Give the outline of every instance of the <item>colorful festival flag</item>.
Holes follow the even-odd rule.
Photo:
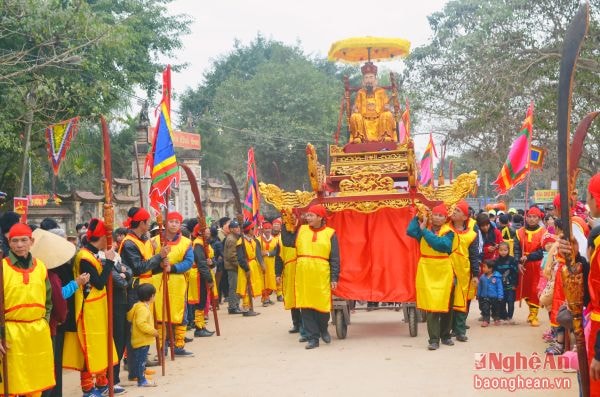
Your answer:
[[[429,183],[433,185],[433,163],[434,155],[437,159],[437,154],[431,132],[429,141],[422,158],[420,165],[420,184],[424,186]]]
[[[163,94],[161,102],[157,109],[158,117],[152,141],[152,147],[146,158],[146,171],[150,173],[151,183],[149,194],[150,198],[150,206],[158,212],[161,210],[161,206],[166,208],[167,204],[165,196],[170,187],[177,186],[180,180],[180,174],[175,154],[170,116],[171,74],[170,64],[163,72]]]
[[[497,178],[492,184],[496,186],[497,194],[505,194],[510,190],[515,187],[525,179],[530,170],[531,142],[532,138],[533,118],[533,110],[534,106],[532,102],[528,108],[525,119],[522,125],[521,130],[512,144],[505,162]]]
[[[71,119],[63,121],[59,123],[51,125],[45,129],[47,152],[48,150],[48,156],[53,168],[54,175],[58,175],[61,163],[64,158],[72,140],[78,132],[79,122],[79,116]]]
[[[408,99],[406,99],[406,106],[405,110],[402,115],[399,123],[398,124],[398,135],[400,143],[405,143],[410,137],[410,108]]]
[[[244,220],[251,220],[258,224],[260,203],[258,186],[253,148],[251,147],[248,151],[247,174],[247,191],[243,206],[243,214]]]

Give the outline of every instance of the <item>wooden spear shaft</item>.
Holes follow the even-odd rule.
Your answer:
[[[102,129],[103,142],[104,174],[104,191],[105,195],[104,212],[104,221],[106,230],[107,250],[112,249],[112,236],[114,221],[114,213],[112,201],[112,168],[111,159],[110,136],[105,118],[101,115],[100,117]],[[108,320],[107,345],[107,369],[109,397],[114,397],[114,373],[113,364],[114,360],[113,351],[113,347],[114,343],[113,338],[113,315],[113,282],[112,275],[109,275],[106,286],[107,304]]]
[[[166,319],[166,327],[170,346],[169,346],[171,361],[175,361],[174,344],[175,344],[174,340],[172,319],[171,312],[170,301],[168,289],[168,280],[169,276],[164,266],[162,276],[163,280],[163,305],[166,309],[166,318],[163,314],[163,325]],[[165,195],[166,207],[166,212],[165,219],[168,219],[169,208],[168,208],[170,193],[169,189]],[[161,246],[168,243],[166,237],[166,228],[163,236],[161,232],[162,239]]]
[[[0,246],[0,284],[2,287],[2,293],[0,293],[0,336],[1,340],[0,342],[5,353],[2,358],[2,371],[3,393],[3,397],[9,397],[9,381],[8,376],[7,351],[5,323],[5,306],[4,293],[3,270],[3,264],[4,252]]]

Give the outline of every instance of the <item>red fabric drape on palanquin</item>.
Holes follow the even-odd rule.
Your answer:
[[[419,250],[417,242],[405,233],[411,218],[408,208],[395,209],[391,208],[383,208],[372,213],[366,214],[350,210],[336,212],[328,217],[327,224],[335,229],[339,240],[341,261],[340,279],[334,295],[347,299],[386,302],[416,302],[415,279]]]

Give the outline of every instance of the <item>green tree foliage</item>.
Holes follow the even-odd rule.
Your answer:
[[[537,177],[546,184],[556,173],[556,115],[559,63],[565,30],[580,2],[543,0],[533,2],[522,0],[489,1],[477,0],[456,0],[448,2],[442,11],[432,14],[428,19],[434,35],[429,44],[415,49],[409,58],[405,81],[411,91],[419,94],[419,102],[423,105],[421,117],[430,120],[437,130],[450,133],[449,148],[482,164],[489,164],[498,172],[519,129],[530,100],[535,102],[534,125],[534,141],[548,148],[546,172]],[[573,94],[574,101],[573,122],[577,122],[588,112],[598,109],[600,54],[598,50],[598,29],[600,1],[591,0],[591,7],[593,11],[588,38],[584,45],[578,67]],[[600,135],[596,126],[590,139],[584,167],[592,171],[598,169],[598,147]]]
[[[304,55],[299,48],[286,46],[279,42],[266,40],[259,36],[248,46],[244,47],[237,43],[233,52],[216,61],[211,71],[205,75],[205,82],[195,89],[187,91],[181,98],[182,115],[192,114],[203,136],[203,168],[210,175],[222,177],[222,171],[230,171],[244,180],[246,152],[250,146],[254,146],[260,180],[283,185],[286,189],[308,188],[305,149],[306,143],[311,142],[319,149],[320,161],[325,164],[327,143],[331,143],[337,122],[340,101],[343,94],[340,69],[321,60],[313,60]],[[272,163],[279,165],[280,179]]]
[[[188,31],[189,19],[184,16],[169,16],[165,7],[171,0],[71,0],[7,0],[2,2],[2,13],[0,17],[0,148],[5,160],[0,165],[0,187],[12,195],[19,186],[23,151],[23,138],[27,125],[31,124],[31,152],[40,174],[35,176],[36,180],[42,179],[45,154],[44,129],[47,125],[79,115],[91,123],[98,123],[98,115],[119,112],[129,104],[134,88],[142,88],[150,93],[156,88],[155,75],[165,67],[157,60],[163,55],[169,55],[182,46],[178,36]],[[98,146],[92,135],[87,136],[90,130],[84,126],[77,139]],[[63,170],[68,177],[80,175],[77,163],[73,162]],[[80,159],[85,147],[74,144],[73,157]],[[64,180],[65,186],[73,186],[79,183],[75,180]]]

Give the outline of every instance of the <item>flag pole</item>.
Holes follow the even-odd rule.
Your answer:
[[[529,196],[530,180],[531,170],[529,170],[527,177],[525,189],[525,202],[524,200],[525,207],[525,211],[527,211],[529,207]]]

